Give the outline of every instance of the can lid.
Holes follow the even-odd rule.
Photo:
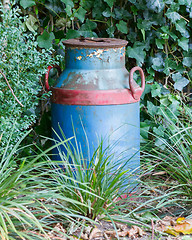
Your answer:
[[[87,38],[81,37],[79,38],[73,39],[69,39],[65,41],[63,41],[63,44],[68,47],[76,47],[91,48],[95,47],[102,48],[117,48],[126,46],[128,42],[126,40],[111,38]]]

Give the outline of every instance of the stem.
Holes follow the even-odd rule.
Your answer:
[[[0,68],[0,72],[3,76],[9,88],[10,89],[13,96],[18,103],[23,107],[25,106],[18,100],[18,99],[15,95],[7,79],[5,75],[1,70]]]

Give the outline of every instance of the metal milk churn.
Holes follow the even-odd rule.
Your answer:
[[[140,116],[139,101],[145,86],[145,81],[143,72],[141,68],[137,67],[132,68],[129,74],[125,67],[125,48],[127,41],[118,39],[102,38],[86,38],[82,39],[71,39],[63,42],[65,46],[65,69],[56,82],[55,86],[51,87],[52,95],[52,127],[62,139],[61,128],[67,139],[75,135],[78,143],[83,152],[84,158],[90,159],[102,138],[106,146],[112,146],[112,151],[116,157],[113,159],[120,159],[125,162],[127,161],[124,167],[132,170],[139,169],[140,163]],[[138,70],[141,78],[141,87],[133,80],[133,73]],[[48,72],[46,75],[46,85],[49,89],[48,81]],[[89,145],[89,150],[88,152],[87,141]]]

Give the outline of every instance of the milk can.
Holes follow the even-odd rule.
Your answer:
[[[106,38],[82,38],[67,40],[63,42],[65,46],[65,69],[56,82],[54,87],[49,88],[48,77],[51,67],[49,67],[46,77],[46,87],[52,91],[52,127],[57,134],[53,138],[58,139],[57,135],[62,139],[61,129],[67,139],[75,135],[78,143],[83,152],[84,157],[88,161],[102,139],[104,143],[105,147],[112,146],[111,151],[116,156],[114,159],[122,159],[122,162],[127,161],[124,168],[133,170],[139,169],[140,163],[140,114],[139,101],[145,86],[145,81],[143,72],[140,67],[133,67],[129,74],[125,67],[125,48],[127,41],[118,39]],[[141,78],[141,87],[133,80],[133,73],[138,70]],[[60,159],[58,154],[57,159]],[[57,156],[57,150],[55,152]]]

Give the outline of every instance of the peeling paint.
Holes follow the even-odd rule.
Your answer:
[[[98,58],[100,58],[100,55],[105,51],[109,51],[105,49],[98,49],[98,50],[92,53],[87,55],[86,57],[88,57],[93,58],[91,57],[96,56]]]
[[[81,60],[82,58],[82,56],[78,56],[80,57],[76,57],[76,59]]]

